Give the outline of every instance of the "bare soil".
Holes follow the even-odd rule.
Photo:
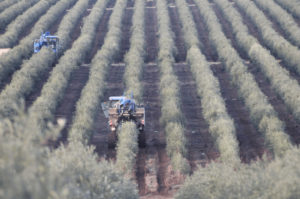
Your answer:
[[[142,174],[143,176],[138,175],[138,182],[140,194],[142,196],[153,196],[153,198],[160,196],[161,197],[171,197],[177,189],[179,184],[183,183],[184,177],[173,171],[170,164],[170,160],[166,152],[166,146],[165,133],[163,128],[160,124],[159,119],[161,115],[161,107],[159,93],[159,83],[160,75],[158,66],[155,64],[147,64],[144,69],[143,79],[144,87],[144,101],[146,108],[146,116],[145,139],[146,146],[144,150],[141,150],[138,156],[138,162],[146,166],[144,168],[140,167],[137,171],[137,174]]]
[[[87,66],[81,66],[73,72],[69,81],[69,83],[64,96],[60,103],[60,104],[57,109],[55,115],[56,119],[60,118],[64,118],[67,120],[65,128],[62,130],[61,135],[59,141],[65,142],[67,139],[67,132],[72,122],[72,119],[76,109],[76,103],[79,98],[80,98],[81,92],[87,81],[89,76],[89,67]]]
[[[178,63],[179,62],[184,62],[186,59],[187,54],[183,36],[183,32],[181,22],[180,24],[179,16],[175,8],[173,7],[169,7],[169,14],[171,25],[172,31],[174,32],[175,36],[175,42],[177,50],[175,57],[175,61]],[[171,5],[174,5],[174,2],[171,2]]]
[[[108,22],[110,17],[112,13],[112,10],[106,10],[103,15],[97,30],[97,34],[96,37],[94,41],[94,45],[92,48],[85,61],[85,63],[89,64],[93,58],[100,49],[104,43],[105,35],[107,34],[108,28]],[[111,0],[111,2],[114,1],[116,0]]]
[[[146,40],[146,50],[145,63],[153,62],[156,61],[157,53],[158,55],[158,51],[157,30],[158,32],[157,21],[156,7],[156,2],[154,1],[147,1],[145,11],[145,30],[146,36],[145,34]]]
[[[133,9],[128,9],[129,8],[133,8],[134,4],[134,2],[132,1],[128,1],[127,4],[127,9],[126,9],[125,9],[123,18],[122,23],[122,34],[120,51],[116,57],[115,56],[115,61],[116,63],[120,62],[124,62],[124,60],[123,60],[126,53],[129,49],[130,45],[130,40],[132,23]]]

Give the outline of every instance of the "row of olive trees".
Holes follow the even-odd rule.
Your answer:
[[[70,34],[76,29],[78,22],[82,17],[89,5],[89,1],[83,0],[78,0],[75,6],[65,15],[60,24],[58,29],[57,34],[61,41],[59,49],[59,54],[57,55],[48,49],[42,49],[38,54],[34,54],[29,60],[25,62],[21,65],[21,69],[15,72],[10,82],[0,94],[0,116],[9,116],[13,113],[15,104],[19,104],[19,100],[25,97],[32,92],[35,88],[35,84],[39,81],[41,76],[55,63],[56,58],[63,54],[67,47],[70,46],[71,39]]]
[[[171,26],[168,11],[167,5],[165,1],[157,1],[157,7],[158,27],[159,38],[158,42],[159,44],[158,63],[160,70],[160,88],[161,110],[161,116],[160,121],[164,127],[166,135],[166,145],[167,152],[171,160],[172,165],[174,169],[183,173],[188,173],[190,169],[187,159],[185,157],[187,153],[186,144],[186,138],[184,134],[184,128],[182,125],[182,115],[180,105],[179,86],[179,82],[173,70],[174,59],[173,55],[176,49],[174,41],[174,36],[171,30]]]
[[[22,112],[18,115],[10,119],[0,120],[0,160],[1,164],[0,171],[0,190],[1,198],[9,199],[22,198],[41,199],[39,198],[58,199],[90,199],[97,198],[104,199],[109,198],[116,199],[120,198],[129,199],[138,198],[138,194],[136,185],[128,180],[110,163],[103,161],[99,162],[97,155],[94,154],[94,148],[83,145],[81,142],[70,142],[67,146],[62,145],[55,150],[50,151],[46,143],[49,138],[55,139],[59,132],[63,127],[62,123],[58,126],[53,126],[46,132],[40,132],[28,118],[29,117]]]
[[[217,147],[220,153],[220,159],[225,162],[230,162],[234,163],[239,161],[239,154],[238,143],[236,137],[236,130],[233,121],[227,112],[225,103],[220,92],[220,86],[218,81],[211,71],[210,66],[205,57],[200,51],[199,46],[200,45],[196,28],[193,18],[184,0],[178,0],[176,1],[182,26],[183,26],[184,39],[187,47],[187,60],[191,68],[192,74],[196,81],[197,93],[201,98],[201,104],[203,112],[203,116],[209,125],[209,131],[213,136],[215,138]]]
[[[295,17],[300,18],[300,6],[299,1],[295,0],[288,0],[290,1],[282,0],[274,0],[284,8],[294,15]]]
[[[1,35],[0,36],[0,48],[11,48],[17,44],[19,40],[19,37],[28,26],[39,19],[51,6],[58,2],[58,0],[51,0],[47,1],[45,0],[41,0],[36,4],[21,15],[16,18],[12,23],[8,25],[5,33]]]
[[[232,26],[239,44],[254,62],[258,64],[262,70],[264,74],[269,80],[271,84],[275,91],[279,94],[295,117],[300,122],[300,106],[299,108],[300,100],[300,87],[297,81],[290,77],[288,71],[281,67],[274,57],[270,55],[270,52],[263,48],[255,38],[248,34],[248,29],[243,23],[241,17],[235,10],[228,6],[229,11],[227,11],[228,18],[230,22],[236,22],[231,24]]]
[[[91,63],[90,69],[89,78],[86,84],[81,93],[80,99],[77,102],[75,115],[73,119],[73,122],[69,131],[69,140],[78,140],[84,143],[88,143],[93,133],[93,129],[96,116],[99,113],[101,104],[99,99],[102,99],[105,87],[105,80],[107,75],[108,68],[112,62],[114,56],[119,50],[122,31],[121,29],[121,25],[123,13],[126,6],[127,0],[118,0],[113,10],[113,12],[109,20],[108,25],[109,26],[108,31],[104,40],[104,44],[94,57]]]
[[[49,9],[36,23],[32,29],[30,34],[20,41],[19,45],[18,45],[13,48],[7,53],[4,55],[0,56],[0,83],[7,79],[13,72],[19,68],[22,63],[23,59],[28,59],[33,53],[33,40],[38,39],[41,34],[41,32],[46,31],[52,26],[56,23],[60,16],[64,13],[66,9],[70,8],[77,0],[61,0],[56,4]]]
[[[0,3],[0,12],[2,12],[6,9],[10,7],[14,4],[18,2],[19,1],[21,0],[1,0]]]
[[[134,122],[126,122],[119,127],[118,134],[117,152],[116,159],[116,167],[121,171],[131,178],[131,177],[135,176],[135,169],[134,169],[136,162],[136,158],[138,151],[138,133],[139,133]]]
[[[296,148],[288,151],[284,157],[275,159],[274,161],[270,162],[266,160],[254,162],[250,165],[246,164],[241,164],[234,167],[224,163],[214,163],[210,164],[205,168],[198,169],[191,177],[187,179],[182,187],[176,194],[175,198],[180,199],[189,199],[194,198],[203,199],[212,198],[216,199],[231,198],[236,199],[240,198],[251,199],[255,199],[259,198],[264,199],[285,199],[300,198],[300,176],[299,172],[300,158],[300,149]]]
[[[83,26],[81,30],[81,34],[77,40],[73,43],[72,48],[66,51],[52,71],[50,76],[46,82],[43,87],[40,95],[29,109],[29,111],[31,118],[39,124],[42,130],[44,128],[45,120],[50,120],[53,116],[57,106],[63,97],[69,81],[72,72],[80,66],[87,55],[92,48],[94,39],[97,33],[97,28],[101,18],[104,12],[107,1],[98,0],[94,6],[91,12],[84,20]]]
[[[267,12],[273,18],[279,23],[283,31],[285,31],[285,32],[287,36],[293,43],[299,47],[300,47],[300,29],[298,25],[295,21],[293,17],[285,10],[282,8],[272,0],[264,0],[258,1],[260,0],[255,0],[256,4],[261,8]]]
[[[256,6],[254,2],[247,0],[237,0],[236,2],[237,6],[241,8],[250,18],[258,29],[259,29],[265,45],[273,51],[276,55],[287,63],[287,66],[291,68],[291,70],[296,71],[300,75],[300,50],[295,46],[290,43],[278,33],[273,29],[272,24],[266,17],[263,12],[259,10]]]
[[[3,31],[8,24],[12,21],[19,15],[21,14],[29,8],[39,1],[40,0],[23,0],[19,2],[12,6],[11,6],[3,11],[0,15],[0,31]]]
[[[128,93],[132,92],[135,98],[138,102],[142,102],[143,92],[143,87],[141,82],[141,78],[144,61],[144,47],[145,41],[144,24],[145,12],[144,14],[145,4],[145,0],[136,0],[134,10],[132,21],[130,44],[130,48],[128,52],[125,56],[125,60],[126,66],[124,75],[125,85],[125,89]],[[130,122],[122,125],[118,133],[117,154],[116,166],[122,171],[128,173],[126,174],[130,176],[134,176],[137,153],[138,153],[138,136],[139,132],[136,127],[136,123]]]
[[[145,2],[141,0],[134,2],[136,3],[135,10],[133,18],[133,24],[131,29],[132,35],[130,41],[130,48],[128,52],[125,56],[125,60],[126,66],[125,71],[124,78],[126,89],[126,94],[131,92],[134,94],[134,98],[139,102],[143,101],[142,100],[143,94],[143,87],[141,82],[141,78],[144,62],[144,50],[145,44],[144,21],[144,6]]]
[[[234,48],[232,47],[230,42],[223,33],[222,28],[213,10],[207,0],[195,0],[200,12],[204,19],[208,30],[210,38],[220,58],[225,64],[226,69],[230,75],[232,83],[238,88],[238,92],[241,98],[243,99],[246,106],[249,110],[251,119],[260,132],[264,134],[267,143],[267,147],[270,147],[272,151],[275,155],[280,155],[290,148],[291,144],[289,140],[289,136],[284,132],[284,124],[278,119],[277,114],[274,109],[268,101],[267,97],[264,95],[258,86],[252,74],[247,71],[247,67]],[[215,0],[219,5],[223,4],[229,7],[224,0]]]

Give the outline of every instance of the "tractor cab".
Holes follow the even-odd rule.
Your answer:
[[[42,48],[43,47],[51,48],[51,50],[55,53],[57,53],[59,48],[59,38],[56,36],[50,35],[50,32],[45,32],[44,34],[43,32],[38,40],[37,38],[34,42],[34,53],[38,53]]]
[[[128,121],[132,121],[136,123],[137,127],[140,131],[143,131],[145,123],[145,109],[143,105],[137,105],[134,99],[132,98],[130,99],[124,96],[111,96],[108,101],[101,104],[105,117],[109,119],[108,123],[112,132],[116,131],[119,126],[120,125],[124,122]]]

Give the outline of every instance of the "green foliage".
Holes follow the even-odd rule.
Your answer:
[[[137,0],[135,3],[133,18],[133,24],[131,28],[132,34],[130,41],[130,47],[129,51],[125,56],[125,61],[126,65],[124,77],[126,88],[127,93],[132,92],[134,97],[137,101],[142,101],[143,94],[142,89],[142,85],[140,79],[142,73],[142,69],[144,62],[144,47],[145,43],[144,26],[144,8],[145,4],[144,0]],[[135,169],[136,158],[138,151],[138,131],[135,123],[131,122],[123,124],[118,132],[117,157],[116,163],[116,167],[123,172],[130,176],[134,175]]]
[[[89,79],[82,91],[81,96],[76,105],[76,111],[71,128],[69,132],[69,139],[73,140],[73,139],[82,141],[83,143],[88,142],[93,133],[94,121],[96,115],[100,109],[100,100],[103,95],[104,90],[105,86],[105,79],[107,72],[109,66],[112,61],[114,56],[118,51],[121,38],[121,22],[124,11],[127,1],[122,0],[118,0],[115,6],[112,14],[109,21],[109,29],[104,41],[104,43],[101,49],[94,57],[91,64]]]
[[[51,50],[43,48],[38,54],[34,54],[29,60],[23,63],[20,70],[14,73],[11,81],[0,94],[0,115],[8,117],[13,113],[13,109],[14,105],[19,103],[20,100],[31,92],[32,92],[35,87],[35,84],[40,78],[47,69],[53,65],[57,57],[55,55]],[[88,6],[88,1],[84,0],[79,0],[76,4],[65,16],[62,20],[59,26],[58,31],[58,35],[61,41],[60,46],[60,52],[58,56],[62,54],[67,47],[71,39],[69,35],[76,28],[77,22],[84,13]]]
[[[281,199],[300,198],[300,174],[299,170],[300,160],[300,151],[298,147],[287,151],[287,153],[281,158],[276,158],[273,162],[263,161],[254,162],[250,165],[244,164],[240,164],[233,167],[225,163],[211,163],[205,168],[198,169],[190,178],[186,180],[182,188],[177,193],[175,198],[186,199],[190,199],[194,198],[205,199],[211,198],[218,199],[229,198],[236,199],[240,198],[251,199],[255,199],[259,198],[264,199]]]
[[[7,9],[13,5],[14,4],[15,4],[21,0],[1,0],[0,3],[0,12],[2,12],[6,9]]]
[[[160,83],[161,112],[160,121],[165,128],[167,144],[167,150],[168,154],[171,158],[171,162],[174,169],[183,173],[188,173],[190,169],[189,165],[185,157],[186,153],[186,139],[184,135],[184,129],[181,123],[183,117],[180,109],[179,84],[178,80],[174,73],[173,69],[174,59],[173,54],[176,49],[174,42],[174,36],[171,30],[170,20],[169,18],[167,5],[165,1],[157,1],[157,7],[159,39],[159,52],[158,57],[160,70],[161,74]]]
[[[189,65],[190,63],[192,73],[195,79],[197,88],[197,92],[201,99],[201,104],[203,111],[203,115],[209,126],[209,130],[215,139],[220,153],[220,159],[225,162],[229,163],[233,163],[239,162],[238,147],[238,143],[235,136],[236,132],[234,124],[227,112],[225,103],[220,92],[220,86],[218,80],[213,74],[205,57],[201,52],[199,48],[199,41],[197,35],[196,27],[185,1],[179,0],[176,1],[181,21],[184,27],[184,37],[187,48],[188,46],[187,58]]]
[[[127,122],[123,124],[122,125],[118,131],[118,136],[117,151],[116,149],[117,154],[116,167],[121,171],[129,175],[133,174],[136,161],[136,157],[138,152],[138,133],[139,133],[136,127],[136,124],[132,122]]]
[[[0,30],[4,30],[4,29],[7,25],[8,24],[13,20],[19,15],[39,1],[40,0],[23,0],[21,1],[20,1],[6,9],[2,12],[1,11],[0,18]]]
[[[288,0],[290,1],[282,0],[275,0],[276,2],[286,9],[296,17],[300,17],[300,5],[298,1],[296,0]]]
[[[41,15],[45,13],[49,8],[50,7],[55,4],[58,0],[51,0],[47,1],[45,0],[41,0],[31,8],[29,9],[23,14],[18,17],[10,24],[8,26],[5,33],[4,34],[0,36],[0,48],[10,48],[17,44],[20,35],[26,27],[27,26],[39,19]]]
[[[251,119],[260,132],[264,133],[267,144],[271,149],[275,155],[281,155],[285,153],[285,151],[291,147],[288,134],[287,136],[284,131],[283,123],[278,119],[277,114],[273,108],[269,103],[266,97],[259,88],[252,74],[247,71],[247,68],[238,54],[224,34],[216,16],[206,0],[196,0],[195,2],[200,10],[201,14],[205,20],[209,33],[210,38],[219,55],[219,56],[224,63],[234,85],[238,88],[239,94],[244,101],[246,106],[249,110]],[[224,1],[220,3],[223,0],[214,0],[220,5],[226,5]],[[243,25],[239,30],[244,30]],[[254,41],[250,39],[244,42]],[[226,7],[230,6],[228,2]],[[275,73],[278,75],[281,73]]]
[[[291,69],[291,70],[295,71],[300,75],[300,51],[298,48],[300,45],[299,41],[296,43],[298,47],[293,45],[280,35],[273,29],[272,24],[266,17],[263,12],[258,9],[254,3],[254,2],[246,0],[239,0],[235,3],[247,14],[259,30],[263,39],[264,44],[269,48],[279,57],[284,60]],[[296,25],[296,35],[289,33],[290,37],[293,37],[293,40],[297,38],[294,37],[300,38],[298,34],[297,36],[297,32],[299,32],[297,25]],[[284,15],[280,14],[281,22],[282,20],[281,27],[282,23],[291,25],[290,22],[286,22]],[[283,29],[287,29],[286,25]]]
[[[256,4],[261,8],[267,12],[273,18],[277,21],[282,28],[282,29],[286,34],[290,40],[291,41],[299,47],[300,45],[300,30],[297,24],[291,15],[272,0],[260,0],[262,1],[255,0]]]
[[[1,82],[16,70],[19,68],[23,60],[28,58],[32,55],[33,51],[33,41],[39,38],[42,32],[47,30],[56,23],[57,19],[71,6],[77,1],[75,0],[62,0],[55,4],[54,6],[50,7],[48,11],[41,17],[39,19],[33,27],[30,34],[20,41],[19,45],[18,45],[13,48],[7,53],[4,55],[0,56],[0,82]],[[26,12],[22,15],[18,17],[25,16]],[[38,4],[34,5],[37,6]],[[31,8],[32,9],[35,7]]]
[[[14,117],[10,120],[6,119],[0,121],[0,160],[1,164],[0,169],[0,198],[10,199],[21,198],[28,198],[37,199],[44,198],[55,199],[59,198],[64,199],[85,199],[100,198],[104,199],[109,198],[138,198],[137,190],[135,185],[118,172],[112,164],[105,161],[98,162],[95,154],[93,154],[94,149],[90,147],[85,146],[80,142],[72,142],[65,146],[61,146],[54,151],[50,151],[45,144],[49,138],[48,136],[55,137],[63,126],[53,126],[45,135],[38,131],[28,117],[21,112],[20,115]]]
[[[84,24],[81,31],[81,34],[77,40],[73,43],[72,48],[66,51],[64,55],[60,58],[59,62],[52,71],[50,76],[48,80],[45,84],[41,92],[41,94],[29,109],[30,115],[32,119],[37,121],[43,130],[45,124],[45,120],[52,119],[54,110],[55,111],[58,104],[64,95],[64,92],[68,85],[68,82],[71,75],[72,71],[79,67],[79,66],[83,61],[91,47],[95,36],[97,27],[104,12],[105,6],[107,2],[98,0],[94,6],[90,14],[84,20]]]
[[[92,153],[94,149],[89,147],[84,146],[81,142],[70,142],[67,147],[61,147],[53,153],[49,160],[51,167],[51,174],[55,174],[56,176],[60,176],[58,182],[59,182],[56,186],[64,188],[63,191],[68,193],[68,198],[76,199],[89,198],[99,198],[103,199],[110,198],[123,198],[127,199],[138,198],[138,194],[136,189],[136,185],[124,177],[122,173],[118,172],[114,165],[105,161],[97,162],[96,159],[96,155]]]
[[[131,28],[132,35],[130,41],[130,47],[129,51],[125,56],[125,61],[126,65],[124,77],[126,89],[126,93],[133,93],[134,97],[138,102],[142,102],[143,92],[143,86],[141,82],[141,78],[144,61],[144,49],[145,45],[144,20],[145,16],[144,9],[145,4],[144,0],[137,0],[135,3],[134,12],[132,21],[133,24]]]

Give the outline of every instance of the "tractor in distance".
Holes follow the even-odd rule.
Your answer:
[[[43,47],[50,47],[55,54],[57,54],[59,47],[59,38],[56,36],[50,34],[50,32],[44,32],[46,33],[42,33],[39,39],[36,39],[34,42],[34,53],[38,53],[42,48]]]

